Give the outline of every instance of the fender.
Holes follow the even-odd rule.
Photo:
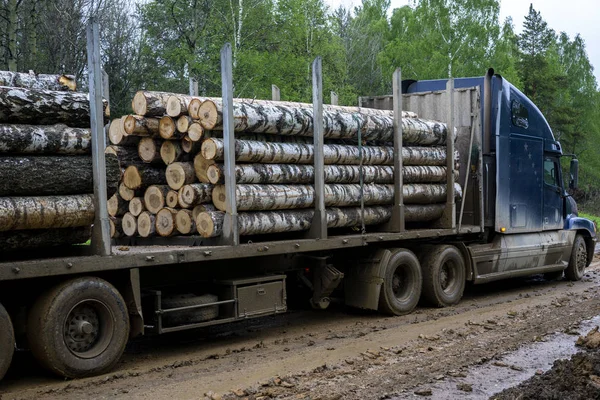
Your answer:
[[[565,225],[564,229],[569,230],[582,230],[587,232],[594,242],[597,240],[596,233],[596,228],[595,224],[591,221],[585,218],[583,218],[569,214],[565,220]]]

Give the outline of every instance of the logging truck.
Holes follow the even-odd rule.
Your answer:
[[[331,146],[323,143],[322,104],[318,65],[314,72],[312,153],[305,163],[303,192],[293,196],[306,200],[301,211],[276,214],[242,212],[243,203],[235,203],[237,178],[251,173],[236,163],[236,149],[243,145],[235,142],[230,79],[224,67],[222,110],[223,135],[205,148],[213,152],[223,151],[223,159],[209,170],[216,182],[222,182],[216,205],[224,212],[207,208],[202,225],[204,235],[152,237],[149,232],[160,228],[159,220],[173,218],[173,207],[146,211],[140,198],[130,203],[131,216],[121,220],[122,228],[147,232],[147,237],[127,236],[110,240],[103,232],[110,218],[97,200],[92,244],[10,253],[0,261],[0,379],[7,372],[15,349],[28,349],[45,368],[62,377],[73,378],[105,373],[115,366],[130,338],[199,328],[285,312],[291,297],[325,310],[334,297],[349,306],[394,315],[410,313],[421,299],[435,308],[456,305],[461,299],[467,281],[476,284],[541,273],[550,279],[580,280],[592,259],[597,230],[592,222],[578,216],[576,204],[566,189],[578,187],[578,162],[572,155],[568,173],[561,168],[562,148],[539,109],[515,87],[491,70],[484,77],[422,81],[402,81],[398,70],[394,75],[394,92],[392,96],[361,97],[359,107],[346,110],[360,115],[385,110],[394,118],[393,147],[388,171],[359,163],[351,168],[323,165]],[[402,165],[411,149],[403,148],[403,126],[416,116],[446,123],[445,148],[442,152],[442,182],[436,206],[405,204],[412,197],[410,167]],[[352,188],[359,193],[352,210],[326,207],[328,176],[340,173],[361,176]],[[387,205],[374,206],[380,193],[370,192],[363,180],[373,170],[393,181]],[[93,142],[103,150],[101,101],[92,89],[98,82],[91,79],[90,108],[97,107],[91,114]],[[107,192],[102,151],[93,151],[95,195]],[[276,195],[268,188],[253,194],[263,208]],[[272,226],[295,224],[301,228],[270,234],[264,219]],[[132,132],[146,122],[133,116],[127,121]],[[159,187],[155,192],[177,205],[177,192],[173,201]],[[358,139],[358,154],[369,151]],[[181,197],[203,196],[193,189]],[[182,118],[181,125],[194,124],[192,118]],[[151,139],[143,148],[155,146]]]

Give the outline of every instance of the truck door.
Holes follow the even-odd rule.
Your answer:
[[[558,158],[551,156],[544,156],[544,193],[543,200],[544,204],[543,209],[543,230],[554,230],[563,228],[563,204],[561,172]]]

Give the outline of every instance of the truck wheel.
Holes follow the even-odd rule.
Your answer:
[[[444,307],[456,304],[462,299],[465,286],[465,263],[461,253],[456,247],[448,245],[433,246],[430,251],[422,254],[421,263],[423,270],[423,297],[426,302],[436,307]]]
[[[11,363],[14,351],[15,345],[14,331],[10,317],[4,307],[0,303],[0,380],[4,377]]]
[[[584,237],[580,235],[576,235],[574,242],[572,251],[568,266],[565,270],[565,276],[568,280],[575,281],[581,280],[584,274],[585,269],[587,265],[587,248],[586,243]]]
[[[164,314],[163,320],[166,325],[181,325],[197,323],[211,320],[218,317],[219,305],[211,306]],[[193,294],[183,294],[164,298],[162,301],[162,309],[169,309],[214,303],[218,301],[217,295],[207,294],[198,297]]]
[[[392,315],[403,315],[411,312],[417,305],[421,294],[422,282],[422,277],[420,265],[417,257],[411,251],[404,249],[394,249],[386,268],[380,294],[379,307],[380,311]]]
[[[129,322],[128,311],[122,296],[110,283],[96,277],[82,277],[59,284],[38,298],[29,313],[27,335],[32,353],[42,366],[59,375],[69,378],[78,378],[107,372],[117,363],[123,352],[129,336]]]

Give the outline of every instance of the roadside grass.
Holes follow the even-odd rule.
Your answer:
[[[600,226],[600,217],[595,215],[590,214],[583,212],[579,212],[579,216],[583,218],[589,219],[595,223],[596,227]]]

